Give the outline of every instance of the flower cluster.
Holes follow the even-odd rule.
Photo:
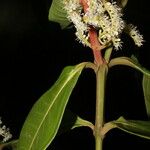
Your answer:
[[[137,29],[137,27],[133,26],[135,25],[129,24],[128,27],[128,32],[131,38],[134,40],[136,46],[137,44],[138,47],[142,46],[143,42],[144,42],[142,34],[141,36],[139,32]]]
[[[4,125],[2,125],[2,122],[0,118],[0,134],[3,138],[3,142],[5,142],[9,140],[12,136],[13,135],[9,132],[9,128],[5,128],[7,127]]]
[[[109,3],[111,2],[102,3],[102,1],[98,0],[93,0],[88,2],[89,7],[86,13],[85,14],[85,19],[86,17],[85,23],[93,26],[98,29],[99,33],[99,40],[101,44],[105,46],[109,44],[111,41],[116,49],[118,49],[120,46],[121,48],[121,40],[119,39],[119,35],[122,31],[124,27],[124,23],[121,17],[122,16],[121,11],[121,9],[115,4],[117,3]]]
[[[111,44],[115,47],[114,48],[118,50],[122,46],[122,42],[120,38],[120,35],[123,31],[126,26],[123,19],[122,18],[122,12],[121,7],[117,6],[116,2],[110,2],[103,0],[86,0],[87,2],[88,7],[86,11],[86,12],[83,13],[83,9],[81,3],[80,5],[80,0],[62,0],[64,1],[65,9],[66,10],[68,15],[68,19],[74,23],[76,30],[76,35],[80,42],[81,42],[85,45],[90,47],[89,39],[89,35],[88,32],[91,26],[95,28],[98,34],[98,38],[101,45],[105,47],[110,46]],[[127,25],[129,30],[128,34],[132,37],[136,45],[140,47],[142,44],[143,40],[143,36],[139,34],[139,33],[136,28],[132,25]]]
[[[88,41],[88,25],[83,22],[82,15],[82,8],[79,2],[79,0],[64,0],[65,8],[68,14],[68,19],[73,22],[74,26],[75,24],[76,30],[77,30],[76,35],[79,40],[80,41],[85,45],[90,46],[90,45]]]

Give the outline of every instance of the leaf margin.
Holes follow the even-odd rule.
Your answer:
[[[64,70],[70,67],[74,67],[74,69],[75,71],[72,70],[71,73],[73,74],[72,76],[73,78],[75,74],[76,75],[77,72],[78,76],[76,81],[77,83],[78,78],[80,75],[83,69],[88,63],[89,62],[83,62],[85,63],[81,63],[75,66],[69,66],[65,67],[65,68],[62,72],[58,79],[51,88],[40,97],[38,101],[34,104],[27,118],[27,120],[26,120],[21,132],[19,140],[19,145],[18,143],[19,149],[20,150],[24,149],[25,148],[22,148],[22,139],[24,135],[24,133],[26,130],[26,126],[29,126],[25,124],[27,124],[27,122],[31,122],[28,120],[32,120],[32,115],[34,115],[33,111],[34,111],[35,106],[39,104],[37,103],[42,99],[43,95],[44,95],[50,90],[52,90],[53,87],[58,84],[59,79],[62,77],[63,73],[64,72],[66,71]],[[57,125],[58,125],[54,134],[47,144],[45,145],[46,146],[41,148],[43,149],[47,148],[47,147],[52,141],[56,135],[57,132],[60,125],[60,123],[62,119],[63,114],[62,116],[61,114],[61,119],[60,119]],[[28,149],[26,147],[25,149],[27,150],[33,149],[32,148],[32,144],[34,143],[33,141],[28,145],[30,145]],[[64,113],[65,108],[64,106],[63,113]],[[67,102],[65,105],[66,107]],[[66,99],[69,100],[69,99],[70,98]],[[70,77],[69,78],[70,80]],[[68,78],[67,79],[68,81]]]

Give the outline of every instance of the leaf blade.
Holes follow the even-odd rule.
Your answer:
[[[70,23],[70,22],[67,17],[67,13],[65,9],[64,10],[64,5],[62,0],[53,0],[51,6],[49,10],[48,19],[50,21],[56,22],[59,23],[62,29],[66,28]]]
[[[143,77],[143,82],[142,83],[144,96],[146,109],[148,117],[150,118],[150,77],[145,75]]]
[[[136,61],[130,58],[126,57],[119,57],[112,59],[108,65],[110,67],[112,67],[118,65],[122,65],[129,66],[135,69],[148,76],[150,76],[150,71],[143,67]]]
[[[126,120],[122,117],[121,117],[115,121],[110,122],[115,125],[116,125],[116,128],[118,128],[128,133],[141,137],[146,139],[150,139],[150,121],[146,121],[132,120]]]
[[[55,136],[58,130],[64,111],[70,95],[81,73],[81,72],[87,63],[82,63],[76,66],[74,66],[66,67],[63,71],[58,79],[52,87],[52,88],[42,95],[38,101],[35,104],[30,112],[24,125],[22,129],[21,134],[19,140],[19,150],[30,150],[34,149],[38,150],[45,149],[51,142]]]

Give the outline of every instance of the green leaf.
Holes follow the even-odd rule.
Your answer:
[[[143,78],[143,89],[145,101],[145,104],[148,117],[150,118],[150,77],[146,75],[144,75]]]
[[[78,65],[66,67],[62,72],[60,76],[53,86],[45,93],[44,93],[34,105],[29,114],[23,126],[19,140],[18,150],[43,150],[47,148],[54,138],[57,132],[61,122],[64,112],[66,106],[71,93],[81,73],[81,72],[86,65],[88,63],[82,63]]]
[[[90,122],[86,120],[85,120],[78,116],[74,113],[67,109],[66,108],[64,115],[59,129],[58,134],[60,134],[75,128],[79,127],[83,127],[83,126],[91,128],[92,130],[94,129],[94,125]]]
[[[150,71],[140,65],[137,61],[127,57],[120,57],[112,59],[108,65],[110,67],[112,67],[118,65],[122,65],[129,66],[139,71],[148,76],[150,76]]]
[[[143,90],[145,102],[146,109],[148,117],[150,118],[150,77],[146,75],[143,75],[143,80],[142,84],[143,86]],[[131,57],[134,61],[138,62],[138,60],[136,56],[132,55]]]
[[[146,109],[148,117],[150,117],[150,71],[143,67],[139,64],[137,59],[135,58],[137,57],[133,57],[133,59],[131,59],[127,57],[117,57],[119,58],[115,58],[110,61],[109,66],[110,67],[117,65],[124,65],[129,66],[133,68],[138,70],[144,74],[143,77],[143,88],[145,100]]]
[[[72,128],[73,129],[77,127],[84,127],[82,126],[87,127],[88,127],[92,129],[93,130],[94,129],[94,125],[90,122],[81,118],[78,116],[75,123]]]
[[[138,136],[143,138],[150,139],[150,121],[142,121],[136,120],[138,121],[134,120],[126,120],[122,117],[121,116],[118,120],[110,122],[115,125],[116,125],[116,127],[128,133]]]
[[[62,29],[66,28],[70,23],[68,19],[67,18],[67,13],[64,8],[63,0],[53,0],[51,6],[49,10],[49,14],[48,17],[49,21],[51,21],[59,23]]]

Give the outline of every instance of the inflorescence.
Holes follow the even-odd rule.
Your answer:
[[[7,127],[4,125],[2,125],[2,122],[0,117],[0,137],[1,135],[3,139],[2,142],[6,142],[7,141],[11,138],[12,138],[12,134],[9,132],[9,128],[5,128]]]
[[[142,46],[143,41],[143,37],[139,32],[136,27],[130,24],[130,25],[125,24],[124,20],[122,18],[122,10],[119,6],[118,7],[116,2],[110,2],[103,0],[86,0],[88,5],[86,12],[83,11],[83,8],[80,2],[80,0],[63,0],[64,2],[66,12],[67,10],[68,19],[75,25],[76,31],[76,35],[79,41],[83,44],[90,47],[89,37],[89,33],[88,32],[91,26],[95,28],[98,34],[98,39],[101,45],[105,47],[112,45],[113,45],[116,50],[120,49],[122,46],[122,40],[120,39],[120,35],[127,26],[128,30],[128,33],[138,47]]]

